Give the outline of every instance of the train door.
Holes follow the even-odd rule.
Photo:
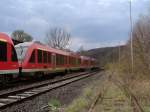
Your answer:
[[[52,68],[55,69],[56,67],[56,54],[52,54]]]

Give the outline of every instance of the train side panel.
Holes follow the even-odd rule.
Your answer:
[[[14,48],[13,42],[12,41],[10,37],[5,34],[1,33],[0,34],[0,81],[1,79],[4,80],[6,79],[7,81],[7,78],[14,78],[18,76],[19,72],[19,68],[18,61],[15,49]]]

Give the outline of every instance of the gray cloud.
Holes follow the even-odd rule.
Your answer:
[[[49,27],[58,26],[66,27],[72,34],[73,38],[78,38],[72,40],[77,41],[84,45],[87,43],[92,43],[90,47],[98,47],[102,43],[108,43],[110,42],[115,43],[121,41],[125,41],[128,39],[129,25],[129,4],[128,0],[71,0],[19,0],[13,1],[15,0],[2,0],[0,4],[0,12],[1,10],[0,19],[1,23],[0,27],[0,31],[10,33],[17,29],[22,29],[31,34],[35,39],[39,40],[44,41],[45,33]],[[136,21],[140,13],[147,13],[147,9],[149,8],[149,0],[133,0],[133,11],[134,21]]]

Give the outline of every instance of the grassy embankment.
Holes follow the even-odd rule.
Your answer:
[[[115,64],[110,64],[108,68],[109,68],[109,73],[107,74],[110,74],[114,79],[119,81],[124,85],[131,91],[138,101],[144,112],[150,112],[150,84],[149,78],[142,73],[137,73],[139,72],[134,73],[133,71],[133,73],[129,72],[128,73],[123,71],[124,69],[128,69],[126,68],[128,67],[117,63]]]
[[[88,112],[91,106],[97,97],[100,92],[101,96],[97,103],[92,110],[92,112],[108,112],[106,111],[113,112],[117,112],[115,111],[119,110],[127,112],[131,112],[132,108],[131,107],[130,101],[119,88],[115,85],[109,80],[108,81],[108,76],[104,76],[103,79],[104,80],[100,80],[93,82],[84,89],[82,93],[78,98],[74,99],[72,103],[65,108],[65,112]]]
[[[51,108],[52,111],[53,109],[53,112],[60,112],[60,110],[64,110],[61,112],[88,112],[91,106],[95,100],[99,93],[101,93],[101,96],[99,100],[92,110],[92,112],[114,112],[118,111],[125,112],[131,112],[133,111],[133,107],[132,107],[130,98],[127,97],[123,91],[110,80],[109,81],[111,74],[112,76],[113,74],[117,80],[121,80],[121,79],[117,74],[117,76],[114,74],[118,73],[114,71],[115,69],[112,70],[106,73],[108,75],[104,75],[101,80],[99,80],[92,82],[85,88],[83,90],[80,96],[73,100],[71,104],[62,109],[61,108],[61,104],[56,100],[51,100],[49,104]],[[140,104],[144,110],[144,112],[150,112],[150,111],[149,94],[148,94],[150,90],[149,87],[150,82],[148,81],[138,81],[134,82],[132,82],[132,91],[138,98]],[[136,84],[136,86],[135,87],[135,82]]]

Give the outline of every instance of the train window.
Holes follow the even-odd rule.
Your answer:
[[[68,56],[66,56],[66,64],[68,64]]]
[[[61,56],[61,64],[64,65],[65,61],[64,62],[65,58],[62,54]]]
[[[38,50],[38,63],[42,63],[42,51],[40,50]]]
[[[77,60],[78,59],[74,58],[74,65],[77,65]]]
[[[43,51],[43,53],[44,63],[47,63],[47,51]]]
[[[73,58],[73,62],[72,62],[74,66],[76,64],[76,60],[77,59]]]
[[[64,64],[67,64],[67,56],[64,56]]]
[[[62,55],[60,55],[60,65],[63,65],[64,63],[64,56]]]
[[[78,59],[78,65],[82,64],[81,63],[81,59]]]
[[[7,61],[7,43],[5,42],[0,41],[0,61]]]
[[[35,63],[35,50],[34,50],[31,55],[29,62],[31,63]]]
[[[73,65],[77,65],[75,64],[77,63],[76,58],[72,57],[69,57],[69,64]]]
[[[49,51],[48,56],[48,63],[51,63],[51,53]]]
[[[64,56],[62,55],[56,54],[56,65],[63,65],[64,63]]]
[[[56,54],[56,65],[60,65],[60,55]]]
[[[11,51],[11,59],[13,62],[17,62],[18,61],[16,51],[14,47],[12,46],[11,45],[12,50]]]
[[[72,56],[71,63],[73,66],[74,64],[74,58]]]
[[[72,58],[72,65],[75,65],[75,58]]]
[[[69,57],[69,64],[72,64],[72,57]]]

